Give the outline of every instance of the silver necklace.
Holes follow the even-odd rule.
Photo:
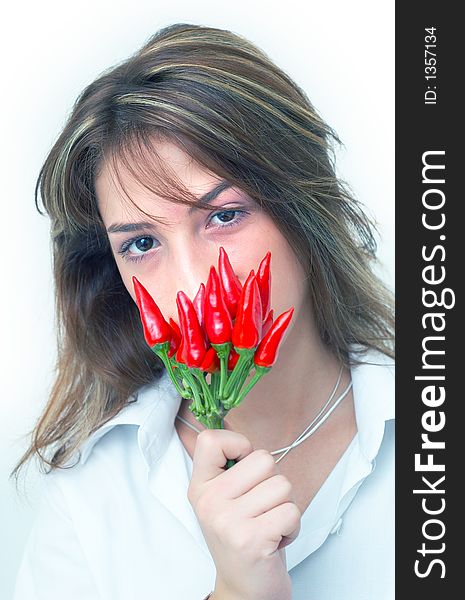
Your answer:
[[[343,367],[342,363],[337,381],[328,399],[322,408],[316,416],[301,434],[297,438],[293,443],[286,447],[278,450],[272,451],[271,454],[273,455],[285,453],[275,461],[277,463],[284,458],[289,451],[310,437],[328,418],[331,414],[342,401],[348,393],[352,386],[352,380],[339,397],[334,402],[330,408],[329,406],[339,386],[342,375]],[[186,425],[198,433],[202,431],[178,415],[175,416]]]

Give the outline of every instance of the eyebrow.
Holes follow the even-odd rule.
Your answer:
[[[195,211],[200,209],[204,205],[209,203],[213,200],[226,189],[230,188],[231,184],[227,181],[223,180],[211,190],[198,199],[200,206],[191,206],[188,211],[188,215],[190,215]],[[125,223],[115,223],[109,226],[107,230],[108,233],[112,233],[125,232],[125,233],[138,231],[153,227],[153,223],[145,221],[141,222]]]

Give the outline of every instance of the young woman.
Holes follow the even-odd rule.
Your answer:
[[[51,220],[58,331],[57,377],[47,405],[33,432],[31,445],[13,473],[17,476],[22,466],[35,454],[46,468],[42,501],[17,578],[15,600],[67,598],[100,600],[200,599],[210,592],[213,600],[393,599],[393,303],[389,292],[371,271],[376,259],[373,225],[335,173],[332,144],[340,140],[313,108],[305,93],[250,42],[226,30],[178,23],[159,31],[133,57],[103,73],[83,91],[40,172],[37,191]],[[177,320],[176,293],[182,289],[192,300],[223,246],[241,283],[271,250],[271,303],[275,317],[293,305],[294,312],[273,367],[253,388],[240,405],[227,413],[224,430],[204,430],[176,390],[163,365],[144,340],[132,279],[135,275],[153,297],[166,318]],[[238,460],[232,468],[225,469],[227,459]]]

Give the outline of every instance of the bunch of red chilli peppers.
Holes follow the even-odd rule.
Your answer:
[[[271,283],[270,263],[271,255],[270,250],[262,260],[256,274],[252,269],[243,286],[234,272],[224,247],[219,248],[218,271],[211,265],[207,284],[201,283],[195,298],[191,301],[183,291],[178,291],[176,300],[179,318],[179,325],[171,318],[167,322],[152,297],[136,277],[132,278],[146,342],[162,360],[172,381],[183,398],[193,400],[189,408],[198,420],[208,428],[224,428],[224,418],[230,409],[237,406],[264,374],[269,371],[277,359],[279,346],[292,317],[294,307],[289,308],[273,321],[273,311],[270,307]],[[250,381],[245,383],[253,367],[255,372]],[[205,379],[210,373],[210,383]]]

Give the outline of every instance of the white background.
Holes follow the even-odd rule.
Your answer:
[[[48,219],[37,214],[34,204],[34,186],[41,164],[59,133],[79,92],[106,68],[130,56],[160,27],[179,21],[214,26],[240,33],[259,46],[305,90],[313,104],[346,146],[338,155],[338,171],[378,223],[380,274],[392,289],[394,284],[394,0],[356,0],[281,2],[220,1],[84,0],[74,3],[43,0],[10,5],[0,41],[2,61],[0,98],[3,136],[0,145],[2,229],[1,357],[0,444],[0,599],[11,599],[14,580],[28,532],[32,523],[40,490],[35,464],[28,471],[26,495],[17,495],[7,476],[27,444],[25,435],[37,419],[52,384],[55,355],[54,306]]]

